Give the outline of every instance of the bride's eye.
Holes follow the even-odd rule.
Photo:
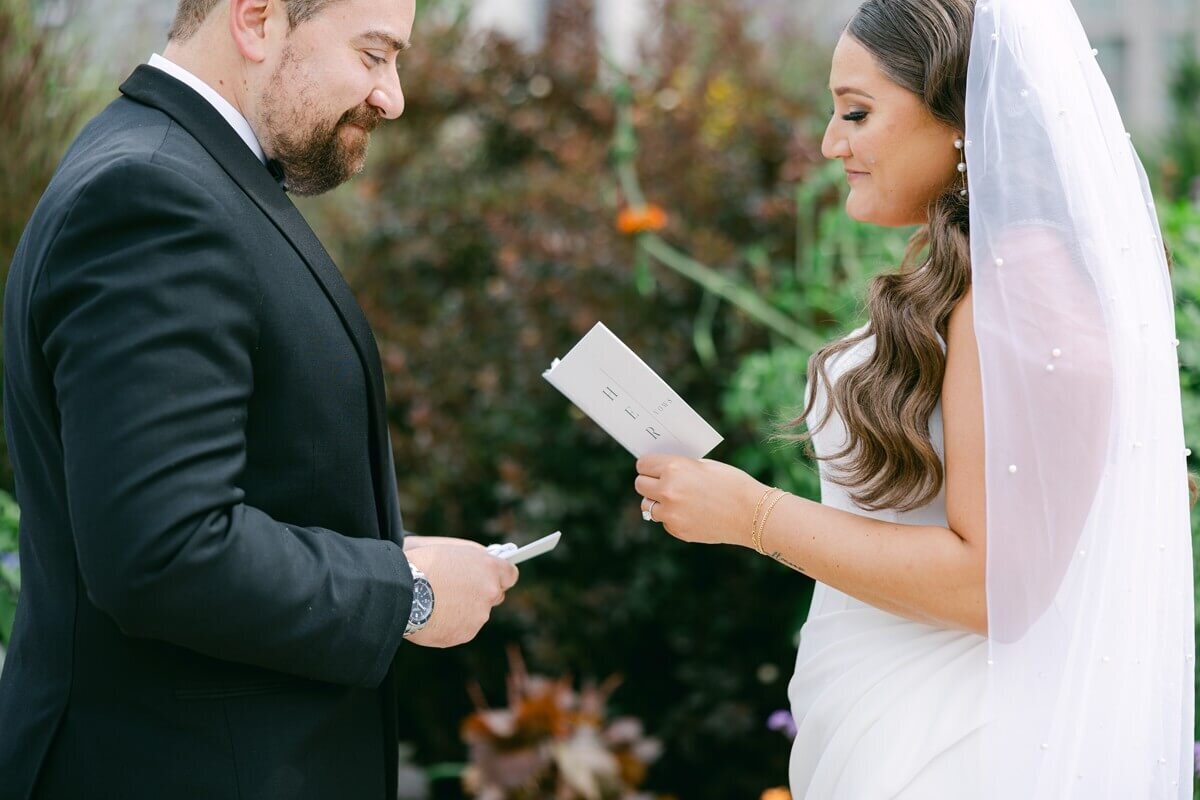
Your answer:
[[[853,111],[842,116],[843,120],[851,122],[862,122],[867,116],[867,111]]]

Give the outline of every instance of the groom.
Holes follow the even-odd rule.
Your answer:
[[[68,152],[26,230],[11,267],[4,318],[6,427],[22,511],[23,593],[0,690],[0,798],[395,798],[399,692],[391,667],[403,642],[443,648],[471,640],[518,577],[515,568],[470,542],[404,537],[397,501],[378,352],[366,320],[329,257],[285,193],[316,194],[333,188],[362,169],[371,130],[404,110],[395,62],[412,31],[414,0],[181,0],[166,51],[129,77],[120,97],[88,125]]]

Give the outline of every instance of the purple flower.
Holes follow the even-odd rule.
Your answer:
[[[1,554],[0,555],[0,567],[4,567],[19,571],[19,560],[17,552],[6,552]]]
[[[794,720],[790,712],[784,708],[771,713],[767,720],[767,726],[769,730],[782,732],[789,738],[794,738],[797,733],[797,728]],[[1197,759],[1200,759],[1200,743],[1198,743]]]
[[[1194,744],[1194,770],[1197,776],[1200,777],[1200,740]]]

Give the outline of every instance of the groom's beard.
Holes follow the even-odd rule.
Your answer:
[[[360,172],[364,167],[369,144],[370,133],[382,121],[378,111],[365,104],[345,113],[334,125],[318,127],[306,136],[295,136],[284,130],[273,130],[274,158],[282,169],[286,186],[289,192],[303,196],[317,195],[332,190]]]

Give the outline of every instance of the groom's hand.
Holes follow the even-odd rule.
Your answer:
[[[425,628],[406,639],[412,643],[429,647],[452,647],[472,640],[487,621],[493,608],[503,602],[506,591],[518,581],[519,573],[515,566],[488,553],[485,548],[464,546],[462,542],[442,544],[426,541],[418,548],[406,549],[406,557],[426,575],[434,593],[434,611]]]
[[[471,547],[482,550],[486,550],[486,546],[478,542],[454,537],[430,536],[424,536],[413,534],[405,535],[403,548],[406,553],[414,549],[434,545],[455,545]]]

